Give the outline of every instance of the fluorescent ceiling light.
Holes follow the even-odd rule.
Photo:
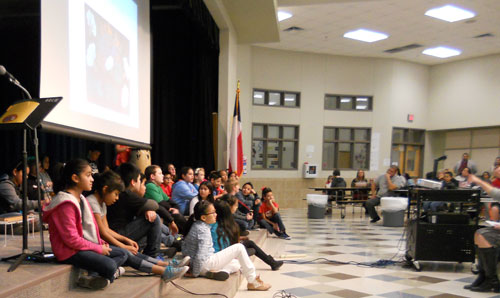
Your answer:
[[[293,101],[296,99],[293,97],[285,97],[285,99],[283,100],[288,101]]]
[[[474,12],[467,10],[451,5],[447,5],[440,7],[431,9],[426,11],[425,15],[443,20],[450,22],[453,22],[471,18],[475,16]]]
[[[269,105],[276,105],[276,103],[274,102],[269,102]]]
[[[439,46],[441,47],[430,48],[423,51],[422,53],[427,55],[434,56],[440,58],[446,58],[459,55],[461,54],[461,50],[445,47]]]
[[[368,107],[365,105],[360,105],[356,106],[356,109],[365,109]]]
[[[291,13],[283,11],[278,11],[278,18],[279,22],[280,22],[287,19],[292,17],[293,15]]]
[[[367,42],[373,42],[385,39],[389,36],[388,35],[383,33],[368,30],[364,29],[359,29],[357,30],[348,32],[343,35],[343,37],[357,40]]]
[[[360,97],[361,98],[357,98],[357,101],[364,102],[368,101],[368,98],[364,98]]]
[[[349,98],[342,98],[341,101],[341,103],[346,103],[351,102],[351,99]]]
[[[261,94],[254,94],[254,98],[259,98],[259,99],[263,98],[263,95]]]

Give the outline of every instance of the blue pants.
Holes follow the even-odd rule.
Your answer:
[[[118,267],[124,264],[127,260],[128,255],[125,251],[120,248],[114,246],[110,246],[111,250],[112,249],[109,256],[102,255],[93,251],[79,251],[74,255],[67,259],[63,261],[64,263],[71,264],[75,266],[89,271],[96,272],[101,276],[113,282],[115,273]]]

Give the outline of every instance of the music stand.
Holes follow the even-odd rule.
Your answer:
[[[38,142],[36,128],[50,112],[62,99],[62,97],[47,98],[23,100],[16,102],[10,106],[7,110],[0,118],[0,129],[11,130],[23,130],[23,181],[22,185],[23,189],[22,206],[23,228],[23,242],[22,253],[2,259],[0,260],[5,261],[16,259],[16,261],[9,267],[8,272],[14,271],[23,261],[27,259],[32,261],[45,262],[53,258],[53,254],[45,254],[42,221],[42,206],[41,201],[39,173]],[[39,212],[39,217],[41,244],[41,252],[35,253],[29,253],[28,246],[28,231],[27,208],[27,146],[27,129],[34,130],[34,138],[37,175]]]

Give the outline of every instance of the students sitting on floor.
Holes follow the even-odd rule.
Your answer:
[[[99,230],[96,223],[90,206],[82,192],[91,190],[93,181],[92,170],[87,161],[80,159],[68,161],[64,167],[60,187],[62,188],[48,206],[44,207],[43,220],[49,224],[50,241],[52,249],[58,261],[73,265],[93,272],[97,272],[99,276],[81,276],[78,281],[78,285],[94,289],[104,288],[117,277],[121,274],[119,267],[127,260],[127,253],[117,247],[110,246],[100,238]]]
[[[188,215],[189,211],[189,204],[192,198],[196,197],[198,194],[198,192],[192,183],[194,178],[194,173],[192,168],[188,167],[183,167],[181,170],[181,179],[173,185],[172,195],[172,199],[179,207],[180,214],[184,215]]]
[[[275,202],[273,194],[271,189],[265,186],[262,190],[262,198],[263,202],[261,206],[259,211],[262,219],[260,221],[260,226],[266,228],[270,234],[274,234],[283,239],[291,240],[290,236],[286,234],[286,229],[282,221],[281,216],[279,212],[279,205]]]
[[[215,200],[217,200],[221,197],[226,193],[221,187],[222,181],[222,179],[218,172],[215,171],[210,174],[210,181],[212,184],[214,188],[214,190],[213,195]]]
[[[235,222],[233,216],[239,206],[238,200],[234,195],[226,194],[218,201],[213,205],[216,207],[217,217],[217,221],[211,228],[214,250],[217,252],[233,244],[240,243],[244,245],[249,256],[254,255],[254,254],[260,259],[270,266],[273,271],[279,270],[279,268],[283,265],[283,261],[276,261],[271,255],[267,255],[254,241],[250,240],[246,236],[240,237],[238,226]]]
[[[239,193],[239,188],[238,181],[234,179],[229,179],[225,185],[225,189],[229,195],[236,195],[238,199],[241,209],[236,210],[235,214],[233,214],[234,220],[240,226],[241,235],[245,236],[249,234],[248,230],[253,229],[255,222],[253,218],[254,214],[252,208],[252,201],[243,201],[243,197],[241,194],[237,195]]]
[[[205,172],[204,168],[196,168],[194,172],[194,180],[193,185],[195,186],[196,190],[199,190],[199,187],[202,182],[205,181]]]
[[[170,173],[166,172],[164,175],[164,179],[162,185],[161,183],[161,187],[165,194],[170,198],[172,194],[172,186],[174,182],[173,181],[172,175]]]
[[[162,184],[164,176],[160,167],[156,165],[151,165],[145,168],[145,175],[147,180],[146,185],[146,191],[144,197],[155,201],[161,206],[157,212],[162,218],[171,231],[175,234],[179,231],[182,233],[186,221],[183,215],[179,212],[180,207],[167,196],[160,186]]]
[[[198,196],[195,197],[191,200],[189,208],[189,215],[191,216],[194,212],[194,206],[200,201],[207,200],[211,202],[212,203],[216,202],[215,201],[213,197],[213,185],[209,181],[205,181],[200,184]]]
[[[204,276],[218,280],[225,280],[228,276],[227,272],[233,267],[233,260],[236,259],[241,267],[243,276],[247,279],[247,286],[248,290],[264,291],[269,289],[272,286],[264,283],[256,273],[255,268],[246,251],[245,247],[241,244],[235,244],[216,253],[214,252],[213,241],[211,235],[210,225],[216,222],[217,213],[213,204],[206,200],[197,203],[195,207],[194,216],[196,220],[193,224],[183,244],[183,255],[191,257],[191,275],[195,277],[200,276]]]
[[[219,170],[218,172],[221,178],[221,187],[224,191],[225,184],[228,180],[228,175],[227,171],[223,169],[224,170]]]
[[[9,167],[8,173],[4,174],[0,177],[0,214],[16,212],[20,212],[22,210],[21,187],[23,180],[23,161],[16,161],[13,165]],[[32,210],[38,208],[38,201],[28,200],[27,203],[27,210]],[[29,167],[26,170],[29,175]],[[48,199],[46,203],[49,203]]]
[[[119,195],[124,189],[124,185],[119,175],[109,170],[103,173],[95,175],[95,180],[93,185],[94,193],[87,198],[88,201],[92,208],[95,220],[99,229],[99,232],[102,238],[111,245],[125,249],[128,257],[124,264],[145,273],[153,273],[161,276],[164,281],[169,281],[181,277],[188,271],[189,267],[185,266],[189,261],[189,256],[180,261],[173,259],[169,261],[164,261],[144,255],[138,251],[139,247],[137,243],[131,239],[117,233],[109,228],[106,215],[107,211],[107,206],[111,206],[119,199]]]
[[[366,210],[369,214],[371,218],[371,222],[374,223],[380,220],[380,218],[375,210],[375,206],[380,205],[380,198],[387,196],[395,196],[393,191],[401,188],[405,186],[406,182],[404,178],[398,174],[399,168],[393,165],[387,170],[386,174],[380,175],[371,185],[371,195],[370,199],[366,201],[365,206]],[[377,190],[377,186],[378,188],[378,193]]]
[[[252,202],[248,204],[252,206],[252,208],[251,206],[254,216],[254,221],[257,223],[261,220],[259,210],[262,203],[260,198],[255,190],[254,190],[252,182],[248,182],[243,185],[240,192],[236,194],[239,200],[238,194],[242,196],[242,201],[245,202]],[[240,206],[240,212],[241,210],[242,209],[247,209],[242,206]]]
[[[111,229],[137,242],[145,236],[147,243],[143,253],[150,256],[155,257],[160,253],[161,229],[161,222],[156,212],[158,205],[155,201],[143,198],[140,194],[145,185],[141,183],[141,174],[138,167],[130,163],[124,163],[117,169],[125,186],[125,191],[120,193],[120,199],[114,204],[110,206],[107,211],[107,220]]]

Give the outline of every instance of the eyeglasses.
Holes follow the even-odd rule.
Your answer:
[[[208,213],[204,215],[208,216],[209,215],[216,214],[215,210],[214,212]]]

